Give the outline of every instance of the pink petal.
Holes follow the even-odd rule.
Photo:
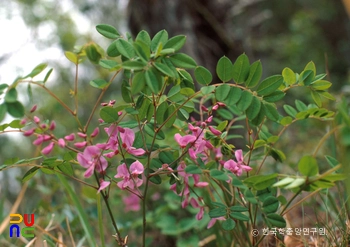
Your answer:
[[[73,133],[71,134],[66,136],[63,138],[67,141],[73,141],[75,138],[75,134]]]
[[[201,220],[203,218],[204,212],[204,207],[200,207],[200,211],[197,213],[196,218],[197,220]]]
[[[36,116],[35,115],[33,119],[36,124],[38,124],[40,122],[40,118]]]
[[[34,133],[35,129],[36,128],[33,128],[31,129],[23,132],[24,137],[25,136],[30,136]]]
[[[144,170],[144,168],[142,164],[138,161],[136,161],[132,163],[130,167],[130,170],[131,174],[142,174]]]
[[[50,144],[43,149],[42,149],[41,153],[42,151],[42,154],[47,155],[53,150],[54,146],[54,142],[50,142]]]
[[[32,113],[37,109],[37,105],[35,105],[31,108],[30,113]]]
[[[118,166],[117,169],[117,174],[113,177],[117,178],[130,177],[130,175],[128,171],[128,169],[125,163],[122,163],[124,164]]]
[[[88,137],[87,136],[85,133],[79,132],[77,133],[79,137],[84,138]]]
[[[235,156],[238,163],[242,163],[243,161],[243,154],[241,149],[235,151]]]
[[[216,129],[211,126],[209,126],[210,131],[214,134],[214,135],[219,136],[221,135],[221,131],[220,131]]]
[[[80,142],[74,143],[74,146],[78,148],[82,148],[86,146],[87,144],[87,143],[85,140],[84,142]]]
[[[52,121],[49,128],[52,132],[56,127],[56,125],[55,121]]]
[[[128,147],[132,147],[135,137],[135,136],[134,132],[130,129],[129,128],[125,128],[123,132],[121,130],[120,132],[120,136],[123,143],[124,144]]]
[[[102,180],[101,182],[100,180],[100,187],[97,192],[98,193],[102,190],[106,188],[110,185],[110,181],[106,181]]]
[[[145,150],[144,150],[141,148],[137,149],[133,147],[132,147],[128,149],[127,152],[133,155],[137,156],[141,156],[145,154]]]
[[[65,145],[65,140],[62,138],[61,137],[58,141],[58,146],[62,148],[64,148],[66,144]]]
[[[44,139],[45,138],[41,135],[38,135],[36,140],[33,141],[34,146],[35,145],[39,145],[43,143]]]
[[[91,177],[94,171],[94,166],[92,165],[85,171],[84,176],[86,178],[87,178]]]
[[[92,137],[92,138],[97,136],[99,133],[99,129],[100,128],[96,127],[93,132],[92,132],[90,136]]]

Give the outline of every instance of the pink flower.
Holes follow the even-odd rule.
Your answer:
[[[197,200],[193,198],[191,198],[190,203],[191,204],[193,208],[198,208],[201,210],[197,213],[196,218],[197,220],[201,220],[203,218],[204,212],[204,206],[200,206]]]
[[[133,145],[135,138],[135,134],[132,130],[128,128],[124,128],[118,127],[119,132],[120,130],[120,135],[122,142],[122,147],[129,153],[136,156],[140,156],[144,154],[145,154],[145,150],[144,150],[141,148],[136,149],[136,148],[131,146]]]
[[[110,185],[110,181],[104,181],[102,178],[100,181],[100,187],[97,192],[98,193],[109,186]]]
[[[42,154],[47,155],[53,150],[54,146],[54,142],[50,142],[50,144],[43,149],[42,149],[41,153],[42,151]]]
[[[49,128],[52,132],[56,127],[56,125],[55,121],[52,121]]]
[[[33,128],[31,129],[23,132],[24,137],[25,136],[30,136],[34,133],[35,129],[36,128]]]
[[[86,146],[87,144],[87,142],[85,141],[81,142],[74,143],[74,146],[78,148],[82,148]]]
[[[84,174],[85,177],[90,177],[95,169],[99,172],[103,172],[107,167],[108,163],[105,158],[101,155],[101,151],[98,147],[94,146],[89,146],[87,147],[86,147],[83,153],[78,153],[77,158],[77,159],[81,166],[82,166],[87,169],[85,173]]]
[[[92,137],[90,138],[96,137],[99,133],[99,129],[100,128],[96,127],[93,132],[92,132],[90,136]]]
[[[210,131],[214,134],[214,135],[219,136],[222,134],[221,131],[218,130],[211,126],[209,126]]]
[[[131,164],[130,169],[128,169],[125,163],[124,163],[117,168],[117,173],[114,178],[120,178],[124,179],[116,184],[122,189],[124,189],[128,187],[131,189],[133,189],[142,185],[143,181],[142,179],[138,178],[139,175],[143,173],[144,169],[143,165],[138,161],[136,161]]]
[[[67,141],[73,141],[75,138],[75,134],[73,133],[71,134],[66,136],[63,138]]]
[[[30,113],[32,113],[37,109],[37,105],[35,105],[31,108]]]
[[[133,194],[128,195],[130,196],[124,197],[123,196],[123,201],[125,205],[125,212],[130,211],[139,211],[140,209],[140,199],[137,195]]]
[[[65,145],[65,140],[63,138],[59,138],[61,139],[58,139],[58,146],[62,148],[64,148],[66,144]]]
[[[244,171],[248,172],[253,169],[252,168],[244,164],[242,152],[242,150],[237,150],[236,152],[235,150],[235,155],[237,162],[231,159],[225,162],[224,164],[224,168],[230,171],[238,176],[241,176],[243,172]]]
[[[88,137],[87,136],[85,133],[79,132],[77,133],[79,137],[84,138]]]
[[[212,218],[209,222],[207,226],[207,229],[211,228],[216,222],[218,220],[226,220],[226,218],[224,217],[218,217],[216,218]]]
[[[36,140],[33,141],[33,144],[39,146],[37,145],[41,145],[44,141],[44,136],[42,135],[38,135],[36,139]]]
[[[34,116],[33,119],[36,124],[38,124],[40,122],[40,118],[36,116]]]
[[[196,136],[190,135],[181,136],[179,133],[176,133],[174,136],[174,138],[180,146],[181,148],[185,148],[189,143],[191,143],[195,142],[196,138]]]

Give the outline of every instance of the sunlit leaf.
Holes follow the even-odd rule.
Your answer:
[[[96,30],[102,35],[107,38],[112,39],[116,39],[121,36],[120,35],[118,31],[112,26],[107,24],[101,24],[96,26]]]
[[[250,64],[247,55],[243,54],[238,57],[233,65],[232,73],[232,77],[236,83],[240,84],[244,82],[248,78],[250,71]],[[255,83],[255,81],[252,82]]]

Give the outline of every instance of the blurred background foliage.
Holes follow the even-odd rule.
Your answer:
[[[244,51],[252,61],[261,59],[265,76],[279,73],[287,66],[298,72],[303,70],[306,63],[311,60],[327,74],[327,79],[333,82],[332,92],[340,97],[349,92],[350,58],[350,24],[345,5],[350,1],[315,0],[296,0],[292,1],[270,0],[105,0],[65,0],[61,1],[47,0],[13,0],[0,2],[0,18],[10,20],[20,15],[31,35],[22,39],[34,43],[37,50],[42,52],[54,46],[61,51],[62,56],[58,58],[47,52],[47,61],[54,70],[53,76],[49,79],[48,86],[68,104],[73,104],[69,93],[73,86],[75,69],[63,55],[65,51],[72,51],[77,47],[92,41],[107,49],[107,41],[96,32],[95,25],[102,23],[113,25],[123,33],[128,32],[134,35],[143,29],[153,35],[161,29],[166,29],[170,36],[186,34],[187,41],[183,51],[196,59],[197,63],[206,67],[214,73],[215,67],[219,58],[226,54],[233,61]],[[22,210],[30,208],[53,213],[62,212],[57,216],[64,226],[65,216],[69,215],[73,227],[80,224],[71,209],[63,203],[69,200],[64,197],[57,180],[40,176],[35,180],[31,180],[26,196],[21,204]],[[105,71],[86,61],[79,68],[80,105],[80,119],[86,119],[89,114],[89,108],[84,106],[90,104],[97,98],[99,91],[89,86],[89,81],[96,78],[109,78]],[[35,151],[29,141],[20,136],[0,135],[0,164],[10,157],[31,157]],[[324,133],[325,125],[311,121],[307,123],[298,125],[286,134],[290,139],[285,143],[287,152],[298,152],[311,149],[314,145],[311,140],[310,147],[305,147],[303,140],[305,131],[315,126],[311,131],[312,136],[320,138]],[[20,191],[21,185],[14,182],[24,170],[12,170],[0,173],[1,183],[1,202],[0,219],[3,219]],[[39,115],[51,120],[63,117],[64,110],[57,102],[38,89],[33,89],[33,99],[22,98],[28,105],[39,104]],[[62,136],[76,127],[75,122],[68,118],[62,120],[58,130]],[[87,208],[91,207],[91,216],[94,217],[94,206],[89,204],[94,193],[82,190],[83,199]],[[120,85],[116,83],[105,97],[105,102],[118,97]],[[0,69],[13,55],[7,51],[5,46],[0,53]],[[180,205],[173,201],[170,191],[165,198],[167,208],[179,209]],[[121,214],[128,224],[141,225],[128,216]],[[296,91],[302,101],[309,103],[310,99],[303,99],[302,92]],[[326,147],[334,152],[335,140]],[[166,222],[157,221],[158,227]],[[0,83],[12,83],[1,79]],[[171,243],[172,239],[165,239],[166,243]],[[19,75],[13,74],[13,80]],[[168,220],[173,216],[167,214]],[[157,204],[156,200],[151,203]],[[51,217],[47,216],[46,221]]]

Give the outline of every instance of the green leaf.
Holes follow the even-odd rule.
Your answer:
[[[198,65],[197,64],[194,59],[187,55],[183,53],[179,53],[172,55],[169,57],[171,61],[175,67],[189,69],[194,68]]]
[[[251,176],[245,179],[244,178],[244,182],[247,186],[252,187],[257,190],[262,190],[267,188],[273,184],[275,183],[277,175],[279,174],[275,173],[272,173],[274,174],[266,175],[257,175]]]
[[[167,110],[165,114],[168,118],[169,118],[165,124],[165,126],[169,128],[170,127],[174,124],[177,115],[173,113],[176,111],[176,107],[174,105],[170,105]]]
[[[22,178],[21,180],[23,184],[24,183],[28,181],[37,173],[40,168],[38,167],[33,167],[29,170],[28,170]]]
[[[4,89],[8,88],[9,85],[7,84],[0,84],[0,95],[3,93]]]
[[[296,81],[296,76],[293,70],[291,70],[291,69],[287,67],[283,69],[282,74],[284,82],[288,85],[287,86],[294,84]]]
[[[295,104],[298,111],[302,112],[303,111],[307,111],[308,109],[308,108],[303,102],[299,100],[295,100]]]
[[[47,64],[43,63],[38,65],[26,76],[25,77],[25,78],[30,77],[32,78],[41,73],[47,66]]]
[[[328,81],[324,80],[320,80],[318,81],[317,81],[313,83],[310,85],[313,89],[318,90],[325,90],[331,87],[332,83]]]
[[[313,61],[311,61],[305,66],[304,71],[309,70],[311,70],[315,76],[316,74],[316,67]]]
[[[226,82],[232,79],[232,74],[233,66],[231,61],[225,56],[224,56],[219,59],[219,60],[216,67],[216,72],[218,76],[221,81]]]
[[[145,63],[137,61],[125,61],[127,62],[122,63],[122,68],[123,68],[127,70],[135,70],[133,71],[143,70],[146,65]]]
[[[336,159],[330,156],[326,155],[325,157],[327,161],[331,166],[332,167],[334,167],[338,165],[339,164],[341,163]]]
[[[175,77],[173,71],[166,65],[162,63],[156,62],[154,62],[153,65],[156,69],[165,75],[172,77]]]
[[[178,72],[183,79],[192,83],[193,83],[193,80],[191,74],[189,73],[185,70],[178,70]]]
[[[315,91],[311,91],[311,95],[314,101],[317,105],[319,107],[323,106],[322,105],[322,102],[320,96],[320,94],[319,93]]]
[[[156,111],[156,121],[157,123],[162,124],[167,117],[166,112],[168,108],[168,104],[167,101],[162,102],[157,108]]]
[[[16,118],[20,118],[24,116],[25,111],[23,105],[18,101],[11,103],[6,103],[6,107],[9,114],[14,117]]]
[[[46,74],[43,81],[44,85],[46,83],[53,70],[53,68],[49,69],[49,70]]]
[[[141,41],[146,44],[146,45],[150,47],[151,45],[151,40],[150,36],[147,31],[143,30],[141,31],[140,31],[136,37],[135,41]]]
[[[274,184],[273,183],[273,187],[282,187],[287,185],[293,182],[295,179],[290,177],[287,177],[283,178],[283,179],[279,181]]]
[[[116,42],[116,46],[119,52],[124,56],[129,59],[135,57],[135,51],[133,45],[126,41],[127,40],[122,39],[118,39]]]
[[[285,187],[283,188],[288,189],[292,189],[300,186],[304,184],[306,180],[304,179],[306,178],[296,178],[294,181]]]
[[[75,53],[69,51],[65,51],[65,53],[64,53],[67,59],[73,63],[77,65],[82,60],[80,60],[78,55]]]
[[[217,208],[211,209],[208,214],[210,214],[208,215],[212,218],[216,218],[220,217],[225,216],[227,212],[226,213],[226,208],[223,208],[219,207]]]
[[[285,95],[285,93],[279,90],[276,91],[268,95],[263,97],[263,99],[267,102],[269,102],[273,103],[278,101],[282,99]]]
[[[268,95],[274,92],[280,87],[283,82],[283,77],[279,75],[275,75],[267,78],[260,83],[257,89],[257,92],[258,94],[263,96]]]
[[[121,66],[122,65],[117,62],[112,60],[102,59],[99,61],[99,65],[104,68],[107,69],[112,70],[110,69],[120,68]]]
[[[0,105],[0,122],[5,118],[7,111],[7,107],[5,103],[1,104]],[[0,130],[1,132],[1,127]]]
[[[254,95],[251,103],[247,109],[246,111],[246,115],[249,120],[251,120],[255,118],[259,114],[261,107],[261,101],[255,96]]]
[[[335,100],[335,97],[329,93],[325,91],[319,91],[318,94],[323,97],[330,100]]]
[[[151,42],[151,50],[155,53],[160,44],[162,44],[162,46],[167,42],[168,38],[168,34],[166,30],[161,30],[154,36]]]
[[[240,99],[242,94],[242,90],[240,88],[236,87],[231,87],[227,97],[226,98],[223,102],[228,106],[232,106],[237,103]]]
[[[108,82],[107,82],[103,79],[97,79],[90,81],[90,85],[93,87],[101,89],[105,88],[108,84]]]
[[[315,77],[315,75],[313,71],[311,70],[306,70],[302,72],[299,77],[299,82],[301,85],[305,85],[306,86],[310,85]]]
[[[215,86],[205,86],[201,88],[201,91],[203,95],[207,95],[212,93],[215,89]]]
[[[203,85],[209,85],[211,82],[213,78],[211,72],[209,70],[202,66],[197,66],[194,72],[195,79],[196,77],[197,82]]]
[[[165,136],[163,132],[161,131],[158,132],[156,136],[156,134],[153,128],[153,125],[151,124],[146,124],[144,127],[144,129],[145,133],[149,135],[149,136],[153,138],[154,137],[156,137],[157,140],[164,140],[165,138]]]
[[[106,106],[108,107],[105,107],[101,108],[100,112],[100,116],[103,121],[107,123],[113,123],[117,121],[119,117],[118,112],[119,111],[115,108],[111,107]]]
[[[230,215],[232,218],[243,221],[249,221],[249,217],[246,215],[242,213],[238,212],[231,212]]]
[[[134,95],[142,91],[144,88],[146,84],[146,81],[144,72],[137,72],[139,73],[135,73],[132,80],[131,90],[131,94]]]
[[[281,125],[286,126],[287,126],[293,122],[293,119],[289,116],[285,116],[287,117],[282,118],[280,122]]]
[[[161,184],[162,180],[160,176],[159,175],[154,175],[156,176],[152,176],[150,179],[151,182],[158,185],[159,184]]]
[[[303,156],[299,162],[298,165],[298,169],[301,174],[305,176],[314,176],[318,174],[318,165],[316,159],[312,156]]]
[[[100,52],[98,50],[96,44],[92,44],[94,43],[87,45],[84,49],[89,60],[92,62],[97,64],[101,58],[102,56]]]
[[[189,97],[195,94],[195,91],[191,88],[185,87],[187,88],[181,88],[180,92],[181,94],[186,96]]]
[[[230,91],[230,86],[227,84],[223,84],[219,86],[218,86],[215,91],[215,96],[218,101],[222,102],[227,98]]]
[[[277,210],[279,206],[279,202],[277,198],[272,196],[268,196],[263,202],[262,208],[264,212],[268,214],[271,213],[275,213]]]
[[[202,174],[202,170],[196,165],[188,165],[187,167],[186,165],[185,171],[186,173],[191,174]]]
[[[134,49],[139,57],[146,63],[147,63],[150,58],[150,47],[142,41],[137,41],[133,43]]]
[[[247,88],[252,88],[256,86],[259,82],[262,75],[262,65],[260,61],[255,61],[250,67],[249,74],[245,84]]]
[[[229,178],[229,176],[223,171],[215,169],[211,169],[213,170],[210,170],[210,176],[213,178],[218,179],[216,180],[227,181]]]
[[[149,69],[145,71],[145,77],[147,86],[150,88],[153,93],[157,94],[161,89],[161,83],[158,79],[157,75],[155,73],[152,69]]]
[[[175,52],[182,48],[186,41],[186,36],[184,35],[179,35],[171,38],[165,43],[163,49],[173,48]]]
[[[112,57],[116,57],[121,55],[121,54],[118,50],[116,45],[118,41],[119,40],[116,40],[114,41],[108,46],[107,51],[106,50],[108,56]]]
[[[280,228],[284,228],[286,227],[286,223],[285,219],[281,216],[275,213],[269,213],[271,214],[267,214],[266,217],[267,222],[272,226]]]
[[[240,84],[244,82],[248,78],[250,71],[250,64],[247,55],[243,54],[239,56],[233,65],[232,76],[232,77],[236,83]]]
[[[298,113],[292,106],[288,105],[284,105],[283,107],[286,113],[292,117],[295,118],[297,113]]]
[[[16,88],[10,88],[12,89],[8,90],[5,96],[5,102],[10,103],[16,102],[17,100],[17,96],[18,96]]]
[[[56,174],[60,181],[60,184],[64,187],[67,192],[67,193],[72,200],[76,210],[83,229],[87,238],[90,247],[94,247],[97,246],[94,235],[92,229],[91,223],[89,222],[88,217],[83,207],[78,198],[78,193],[74,191],[73,190],[74,187],[68,183],[66,179],[63,175],[56,173]]]
[[[272,103],[270,103],[264,102],[263,104],[265,112],[267,118],[273,121],[278,121],[280,116],[276,108],[276,105]]]
[[[251,190],[247,188],[244,192],[244,198],[248,201],[253,204],[257,204],[258,202]]]
[[[240,99],[237,103],[237,106],[239,110],[244,111],[249,107],[253,99],[253,95],[248,91],[243,91],[241,95]]]
[[[102,35],[107,38],[112,39],[116,39],[120,37],[120,35],[116,29],[112,26],[107,24],[101,24],[96,26],[96,30]]]
[[[229,218],[227,219],[224,221],[223,221],[221,225],[224,230],[226,231],[230,231],[234,229],[236,225],[236,223],[233,219]]]

